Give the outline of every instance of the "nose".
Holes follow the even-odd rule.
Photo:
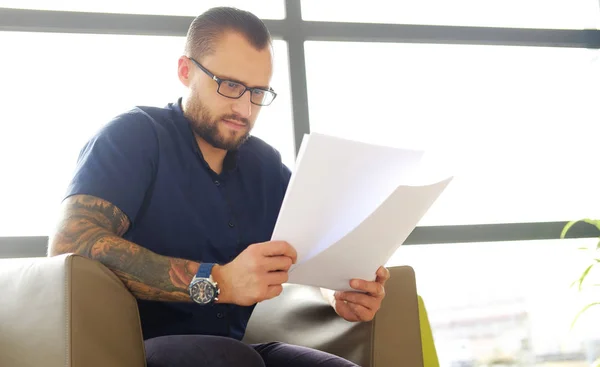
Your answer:
[[[235,113],[241,117],[245,118],[249,118],[251,116],[252,104],[250,100],[251,98],[251,91],[246,91],[239,99],[235,100],[232,108]]]

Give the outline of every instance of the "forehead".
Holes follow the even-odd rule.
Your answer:
[[[229,31],[220,36],[214,44],[215,51],[203,59],[203,65],[220,78],[230,78],[241,82],[251,87],[260,86],[264,87],[269,85],[272,74],[272,56],[270,47],[268,45],[264,49],[258,50],[252,45],[241,35],[235,32]]]

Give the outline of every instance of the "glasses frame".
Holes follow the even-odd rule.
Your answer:
[[[188,57],[195,65],[212,79],[218,84],[217,91],[218,94],[227,98],[234,99],[238,99],[242,97],[247,91],[251,92],[250,102],[255,105],[262,106],[268,106],[277,98],[277,93],[271,88],[267,89],[254,87],[255,88],[251,88],[237,81],[229,80],[220,78],[215,75],[193,58]],[[244,88],[243,92],[237,97],[228,96],[220,92],[221,83],[228,82],[234,83],[240,85]],[[252,92],[257,91],[272,93],[273,97],[269,103],[265,104],[255,103],[252,98]]]

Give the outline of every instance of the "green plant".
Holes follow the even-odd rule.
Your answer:
[[[600,264],[600,237],[595,245],[584,247],[580,247],[579,249],[587,252],[589,258],[589,262],[581,274],[571,285],[573,287],[577,287],[578,291],[600,286],[600,284],[594,283],[589,284],[585,282],[592,270]],[[572,227],[574,225],[579,222],[584,222],[594,226],[600,230],[600,220],[586,219],[577,220],[569,222],[563,229],[561,235],[561,239],[564,239],[567,233]],[[600,305],[600,293],[597,301],[593,301],[587,304],[580,310],[576,314],[572,322],[571,327],[573,327],[581,315],[592,307]]]

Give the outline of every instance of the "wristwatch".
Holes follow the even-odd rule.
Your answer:
[[[205,305],[216,302],[220,293],[220,290],[217,283],[213,279],[211,273],[215,263],[201,263],[196,275],[193,278],[189,286],[189,291],[191,299],[198,304]]]

